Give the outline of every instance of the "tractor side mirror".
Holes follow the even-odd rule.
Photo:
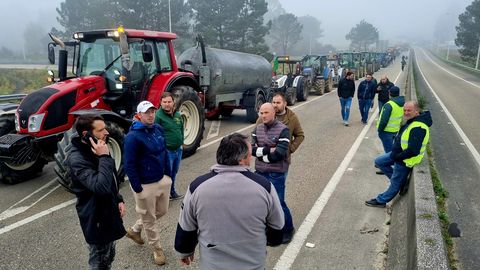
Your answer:
[[[55,53],[54,46],[56,46],[52,43],[49,43],[48,46],[48,59],[51,65],[55,64]]]
[[[153,53],[152,46],[148,44],[143,44],[142,47],[142,51],[143,61],[146,62],[152,62],[153,58]]]

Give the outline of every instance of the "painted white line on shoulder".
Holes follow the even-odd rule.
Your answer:
[[[288,270],[292,266],[302,247],[306,239],[312,230],[315,224],[336,188],[346,170],[348,170],[348,166],[356,153],[361,143],[375,119],[374,115],[378,113],[378,110],[374,110],[376,111],[370,118],[367,125],[364,127],[347,153],[345,157],[329,181],[300,226],[293,239],[288,245],[274,267],[275,270]],[[400,76],[401,72],[400,71],[394,82],[395,84]]]
[[[55,206],[49,209],[43,211],[24,219],[12,224],[2,228],[0,228],[0,235],[1,235],[10,231],[17,228],[34,221],[38,219],[51,213],[71,205],[75,203],[78,199],[73,199],[71,200]]]
[[[215,120],[211,122],[211,124],[206,140],[208,140],[217,136],[218,136],[220,128],[221,120]]]
[[[423,48],[421,48],[422,52],[429,60],[430,61],[434,64],[439,68],[446,72],[454,77],[459,79],[477,88],[480,88],[480,85],[475,84],[462,78],[455,74],[447,70],[441,66],[436,62],[427,54]],[[417,65],[418,67],[418,63],[417,61]]]
[[[437,100],[439,104],[442,108],[444,112],[447,116],[449,120],[448,124],[452,124],[455,128],[459,135],[465,143],[467,147],[470,151],[474,159],[480,167],[480,154],[472,143],[449,111],[428,81],[425,76],[418,62],[417,56],[415,54],[418,69],[423,79],[434,96]],[[463,79],[458,77],[458,78],[463,80]]]

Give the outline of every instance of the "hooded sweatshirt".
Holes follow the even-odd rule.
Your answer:
[[[414,118],[409,120],[404,126],[402,126],[398,134],[395,138],[394,143],[390,157],[396,162],[404,164],[403,160],[419,155],[421,149],[423,140],[426,135],[426,131],[419,127],[413,128],[410,132],[410,136],[408,142],[408,147],[404,151],[401,147],[401,136],[408,126],[410,124],[414,121],[418,121],[424,123],[430,128],[432,124],[432,120],[431,115],[429,111],[425,111],[418,116]]]

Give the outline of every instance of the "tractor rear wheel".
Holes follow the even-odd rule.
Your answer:
[[[57,180],[66,190],[72,193],[73,184],[68,164],[67,163],[68,154],[72,146],[71,141],[72,138],[79,135],[72,129],[69,130],[64,132],[62,140],[57,145],[58,151],[54,156],[56,164],[55,165],[54,170],[58,177]],[[106,128],[109,133],[109,137],[108,146],[110,154],[115,162],[115,167],[117,171],[118,181],[123,182],[125,177],[125,172],[123,169],[123,145],[125,133],[123,129],[117,124],[113,122],[105,121]]]
[[[289,106],[293,106],[296,102],[297,93],[296,89],[292,87],[288,87],[286,90],[286,94],[285,94],[288,107]]]
[[[0,161],[0,179],[3,183],[10,184],[16,184],[35,177],[42,171],[47,161],[41,157],[39,150],[35,148],[30,144],[20,150],[12,157],[12,161]],[[15,132],[14,115],[10,114],[0,115],[0,136]]]
[[[203,137],[205,115],[200,98],[192,87],[188,86],[176,86],[172,88],[171,92],[175,98],[176,109],[180,112],[183,120],[184,130],[184,140],[183,157],[187,157],[193,155],[199,146]]]
[[[297,84],[296,91],[297,89],[297,100],[299,101],[303,101],[307,100],[309,93],[310,90],[308,88],[305,82],[308,81],[303,77],[301,78],[300,78]]]
[[[315,94],[318,95],[323,95],[325,91],[325,81],[322,76],[322,78],[316,79],[314,83]]]

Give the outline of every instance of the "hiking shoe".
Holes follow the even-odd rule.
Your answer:
[[[379,170],[375,172],[377,173],[375,174],[380,175],[384,175],[385,173],[383,171]]]
[[[365,200],[365,205],[373,207],[385,208],[386,207],[386,203],[381,203],[376,200],[376,198],[373,198],[373,199],[366,201]]]
[[[140,245],[143,245],[144,243],[144,241],[141,236],[141,232],[134,232],[132,228],[128,228],[127,232],[126,237],[131,239],[132,240],[136,243]]]
[[[154,253],[153,251],[154,258],[154,262],[158,265],[164,265],[166,262],[166,258],[165,256],[162,248],[154,248]]]
[[[283,237],[282,244],[286,244],[290,243],[293,238],[293,237],[295,233],[295,229],[294,228],[288,231],[284,231],[283,233]]]
[[[180,199],[184,197],[184,195],[179,194],[176,192],[172,193],[170,196],[170,200],[176,200]]]

